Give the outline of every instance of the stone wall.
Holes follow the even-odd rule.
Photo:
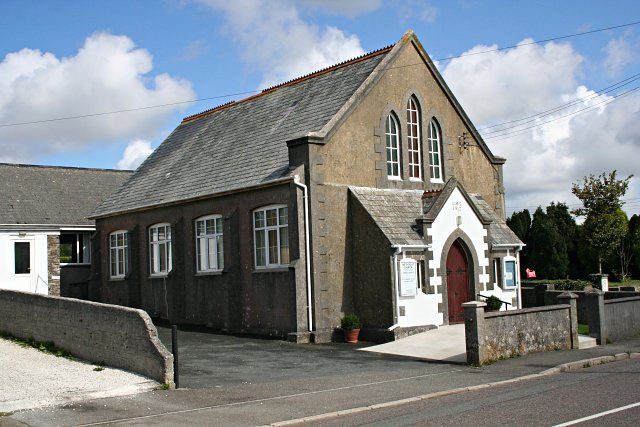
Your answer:
[[[47,235],[47,253],[48,275],[48,295],[60,296],[60,254],[59,235]]]
[[[625,339],[640,337],[640,296],[635,297],[614,299],[604,301],[604,308],[606,323],[607,334],[610,341],[617,341]]]
[[[565,297],[571,303],[559,305],[500,312],[484,312],[485,303],[474,301],[463,304],[465,311],[465,328],[467,355],[468,364],[479,365],[490,363],[494,361],[535,352],[565,349],[578,348],[577,319],[575,304],[575,294],[571,297]]]
[[[120,368],[142,374],[160,382],[171,384],[173,380],[173,357],[159,340],[156,329],[148,315],[144,311],[124,307],[57,297],[12,291],[0,290],[0,331],[25,339],[33,338],[37,341],[52,342],[58,347],[66,350],[76,357],[92,362]]]

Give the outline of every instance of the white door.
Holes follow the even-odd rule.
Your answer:
[[[12,275],[13,289],[26,292],[31,292],[48,293],[45,285],[41,290],[36,289],[36,283],[35,248],[35,242],[33,237],[16,237],[11,240],[11,252],[13,260],[10,265],[10,277]]]

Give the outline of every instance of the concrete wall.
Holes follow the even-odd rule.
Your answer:
[[[485,303],[475,302],[464,303],[465,311],[465,328],[468,363],[476,365],[481,365],[502,359],[535,352],[565,349],[578,348],[577,325],[577,316],[575,312],[575,303],[544,307],[498,312],[484,312]]]
[[[182,204],[162,207],[97,220],[97,234],[93,246],[94,269],[89,292],[89,299],[144,309],[153,316],[184,324],[199,324],[220,330],[286,337],[288,333],[304,331],[307,327],[304,252],[304,231],[300,216],[303,212],[300,193],[293,185],[285,184]],[[274,204],[283,204],[289,207],[289,242],[291,263],[287,267],[275,269],[255,269],[252,214],[256,208]],[[223,216],[224,254],[224,268],[222,272],[198,273],[196,267],[195,219],[212,214],[218,214]],[[156,223],[170,223],[172,227],[172,270],[165,278],[150,277],[148,228]],[[127,230],[130,234],[130,273],[126,278],[114,280],[109,277],[108,235],[115,230]]]
[[[128,308],[71,299],[4,290],[0,290],[0,330],[22,339],[32,338],[38,341],[47,342],[52,341],[57,347],[65,349],[78,358],[140,373],[163,383],[173,383],[173,358],[157,337],[157,331],[146,312]]]
[[[606,329],[608,339],[613,342],[621,340],[640,337],[640,297],[635,297],[604,300],[604,317],[606,321]]]

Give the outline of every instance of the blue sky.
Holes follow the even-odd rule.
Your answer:
[[[0,124],[55,118],[247,91],[396,42],[408,28],[412,27],[433,59],[462,54],[480,45],[501,47],[516,44],[527,38],[537,40],[640,20],[640,4],[636,1],[556,1],[523,2],[519,1],[336,0],[229,1],[215,0],[113,1],[43,1],[1,0],[0,5]],[[523,117],[583,96],[639,72],[640,25],[574,38],[516,56],[485,55],[486,65],[475,62],[439,63],[440,69],[477,126]],[[582,175],[617,168],[624,174],[640,172],[626,154],[640,147],[638,128],[627,129],[640,105],[640,98],[632,93],[624,108],[611,109],[594,119],[577,118],[537,134],[528,133],[490,143],[495,153],[509,158],[505,173],[511,206],[518,208],[561,199],[576,204],[568,193],[570,183]],[[222,99],[170,108],[51,123],[0,128],[0,160],[32,163],[111,168],[122,164],[127,146],[137,162],[175,127],[183,116],[207,109],[229,99]],[[617,136],[608,143],[608,156],[598,156],[598,140],[584,142],[593,132]],[[489,89],[491,98],[505,101],[492,110],[481,102]],[[632,184],[629,212],[640,197],[639,186]],[[586,130],[579,120],[595,123],[600,120],[597,130]],[[489,68],[476,82],[473,66]],[[101,65],[93,64],[92,57],[112,55]],[[49,70],[45,77],[32,77],[43,69]],[[120,57],[130,66],[118,68]],[[545,99],[532,99],[542,93]]]

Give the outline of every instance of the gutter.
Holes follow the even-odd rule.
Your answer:
[[[303,190],[304,211],[305,231],[305,260],[306,274],[307,296],[308,326],[309,332],[313,332],[313,322],[312,299],[311,265],[310,236],[309,213],[308,188],[305,184],[301,183],[299,175],[295,175],[293,178],[293,183]]]

